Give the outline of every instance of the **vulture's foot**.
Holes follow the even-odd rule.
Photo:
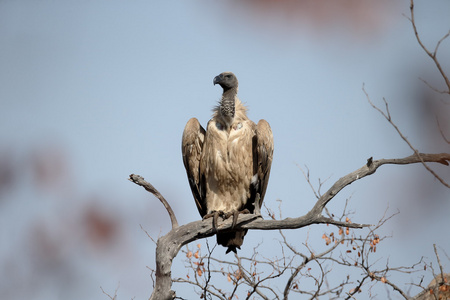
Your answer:
[[[205,220],[209,218],[213,218],[212,229],[214,234],[218,232],[217,227],[218,229],[218,217],[221,216],[224,220],[224,217],[227,215],[222,211],[214,211],[210,213],[205,215],[203,218],[203,220]]]
[[[250,214],[250,211],[247,209],[243,209],[245,210],[239,211],[235,210],[226,214],[225,217],[228,218],[232,216],[233,217],[232,226],[231,228],[234,228],[237,222],[240,213],[241,214]]]

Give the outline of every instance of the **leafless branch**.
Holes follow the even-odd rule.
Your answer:
[[[240,273],[243,278],[252,289],[248,294],[246,299],[250,299],[250,296],[256,293],[263,299],[264,299],[268,300],[269,298],[264,295],[260,290],[258,287],[261,283],[263,281],[256,281],[251,278],[247,275],[246,274],[245,270],[242,265],[241,260],[239,256],[235,255],[236,257]]]
[[[419,35],[416,25],[414,13],[414,1],[410,0],[410,10],[411,18],[407,17],[410,21],[412,25],[416,39],[421,47],[430,58],[432,59],[444,80],[447,86],[448,90],[440,92],[443,93],[450,94],[450,81],[440,64],[437,58],[437,52],[442,42],[443,41],[450,36],[450,31],[443,36],[437,43],[434,52],[431,52],[423,43]],[[433,90],[438,90],[434,88],[433,88]]]
[[[120,284],[118,284],[117,288],[116,288],[113,296],[112,296],[104,291],[104,290],[101,286],[100,288],[103,294],[104,294],[109,298],[112,300],[116,300],[117,298],[117,292],[120,286]]]
[[[154,270],[147,266],[147,269],[149,269],[151,273],[150,276],[150,277],[152,281],[152,286],[154,289],[155,283],[154,275],[155,271],[156,270]]]
[[[438,265],[440,269],[440,274],[443,281],[444,278],[444,273],[443,269],[439,255],[437,251],[436,244],[433,244],[435,254],[437,259]]]
[[[152,238],[148,232],[148,231],[145,230],[141,224],[140,223],[140,228],[146,233],[147,237],[149,237],[152,242],[156,245],[156,241]]]
[[[172,225],[172,229],[173,229],[179,226],[175,215],[171,207],[167,201],[166,200],[153,185],[148,182],[144,180],[144,178],[138,175],[132,174],[129,176],[129,180],[134,183],[141,186],[146,190],[151,193],[157,198],[159,199],[166,209],[170,217]]]
[[[374,173],[381,166],[387,164],[395,164],[399,165],[426,162],[435,162],[447,165],[450,160],[450,154],[444,153],[439,154],[416,154],[400,159],[387,159],[373,160],[369,163],[364,164],[361,168],[341,178],[319,198],[313,207],[306,215],[295,218],[286,218],[282,220],[264,220],[254,215],[240,215],[235,228],[267,230],[288,229],[296,229],[315,224],[329,224],[349,228],[363,228],[371,225],[366,224],[350,223],[323,216],[322,213],[326,205],[346,186],[358,180]],[[175,296],[175,292],[171,290],[172,281],[171,274],[172,261],[178,253],[181,247],[193,241],[205,238],[215,234],[212,226],[212,222],[208,221],[200,220],[179,227],[174,226],[170,232],[158,239],[156,250],[156,278],[155,287],[150,299],[173,299]],[[129,177],[136,183],[147,189],[150,186],[142,177],[135,175]],[[230,219],[218,224],[218,231],[224,231],[231,230],[232,220]]]
[[[297,167],[300,169],[304,176],[312,191],[317,199],[319,199],[321,195],[320,190],[323,185],[329,178],[322,182],[319,177],[319,185],[317,189],[317,192],[313,185],[310,179],[310,172],[308,167],[306,166],[305,165],[306,171],[306,172],[303,170],[301,166],[297,164]]]
[[[236,261],[228,261],[212,258],[209,249],[207,255],[202,257],[197,255],[197,263],[191,263],[192,253],[189,249],[185,252],[190,262],[190,268],[195,272],[199,261],[203,261],[207,258],[215,262],[219,263],[220,269],[208,268],[207,273],[224,273],[223,266],[229,265],[228,277],[233,283],[233,292],[218,298],[213,291],[221,289],[213,286],[208,286],[208,292],[219,299],[230,299],[230,295],[242,295],[242,289],[238,290],[241,285],[249,286],[246,299],[252,299],[252,295],[256,295],[262,299],[288,299],[290,292],[304,295],[308,295],[309,299],[316,299],[325,295],[330,299],[358,299],[357,294],[361,293],[364,287],[373,298],[370,291],[377,282],[385,285],[406,299],[411,299],[408,292],[404,290],[396,283],[389,278],[389,274],[396,272],[408,274],[421,271],[418,267],[423,264],[423,259],[409,267],[399,266],[391,266],[388,259],[384,269],[375,268],[375,264],[380,260],[371,263],[370,256],[374,255],[378,246],[387,237],[379,237],[375,232],[399,212],[387,216],[387,208],[383,216],[375,226],[369,229],[368,234],[364,237],[356,237],[353,232],[339,228],[339,236],[334,236],[333,232],[326,235],[325,241],[328,248],[322,252],[314,252],[311,248],[304,244],[309,252],[307,255],[300,252],[289,241],[280,229],[283,244],[292,252],[294,256],[282,250],[282,259],[274,260],[266,259],[262,262],[257,256],[256,247],[253,255],[249,258],[236,256]],[[331,269],[325,270],[327,260],[349,268],[360,268],[363,272],[362,277],[355,282],[351,281],[348,275],[342,282],[330,287],[327,279]],[[284,291],[280,291],[280,295],[267,285],[263,285],[264,282],[278,277],[287,274],[282,280],[287,280]],[[256,271],[255,265],[265,265],[273,270],[269,275]],[[306,279],[311,279],[315,284],[315,288],[308,291],[301,287]],[[195,286],[204,288],[207,284],[203,282],[176,279],[177,282],[185,282]],[[338,260],[332,256],[341,245],[345,250]],[[309,273],[311,267],[305,268],[313,262],[320,274],[314,275]],[[272,292],[273,296],[267,297],[263,290]],[[350,285],[355,286],[344,293],[344,288]],[[248,269],[243,265],[244,260],[249,262]],[[438,284],[441,289],[445,282],[441,280]],[[210,274],[204,275],[205,281],[210,278]],[[296,257],[301,259],[300,263],[296,265]],[[425,294],[430,290],[422,287]],[[201,299],[207,299],[204,292]],[[427,298],[417,298],[413,299],[430,300]],[[347,215],[344,210],[343,216]]]
[[[418,284],[412,284],[424,289],[420,293],[413,297],[409,298],[411,300],[427,300],[438,299],[436,300],[445,299],[450,299],[450,273],[444,273],[443,268],[437,249],[436,244],[433,245],[439,268],[439,274],[435,274],[434,269],[430,262],[429,266],[432,270],[432,273],[434,278],[426,288],[421,285],[422,281]]]
[[[421,154],[419,152],[409,141],[403,134],[398,127],[392,120],[389,110],[389,107],[387,101],[383,98],[384,104],[385,102],[386,112],[382,110],[373,103],[365,89],[364,84],[363,87],[363,91],[368,101],[372,107],[385,117],[386,120],[392,125],[403,140],[407,143],[410,148],[415,154],[415,155],[426,169],[429,172],[445,186],[450,189],[450,185],[446,182],[437,174],[426,164],[426,160],[422,158]]]

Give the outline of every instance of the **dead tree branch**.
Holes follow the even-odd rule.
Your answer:
[[[175,215],[171,207],[167,201],[152,184],[144,180],[144,178],[138,175],[132,174],[131,173],[129,180],[134,183],[141,186],[146,190],[151,193],[157,198],[159,199],[166,209],[168,213],[171,220],[172,225],[172,229],[173,229],[179,226]]]
[[[344,222],[328,217],[323,216],[322,213],[326,205],[346,186],[358,180],[374,173],[381,166],[387,164],[396,164],[400,165],[424,162],[434,162],[448,165],[450,160],[450,154],[446,153],[439,154],[416,154],[400,159],[390,159],[370,160],[363,166],[357,170],[341,178],[332,185],[332,187],[321,196],[313,207],[306,215],[295,218],[286,218],[282,220],[264,220],[254,215],[240,215],[237,222],[236,227],[246,229],[272,230],[285,229],[296,229],[315,224],[328,224],[335,225],[339,227],[356,228],[360,228],[369,227],[369,224],[363,224]],[[172,261],[177,255],[182,246],[196,240],[202,239],[216,234],[213,229],[212,222],[202,220],[189,223],[181,226],[177,226],[176,218],[171,209],[167,209],[171,218],[173,226],[171,231],[158,239],[156,250],[156,277],[155,286],[150,300],[163,299],[173,299],[176,292],[171,290],[172,282],[171,271]],[[130,180],[156,195],[162,202],[167,204],[166,208],[171,208],[168,204],[152,185],[147,182],[141,177],[137,175],[130,175]],[[226,231],[231,229],[232,220],[228,219],[218,225],[218,231]]]

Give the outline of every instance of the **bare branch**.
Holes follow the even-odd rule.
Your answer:
[[[152,286],[154,289],[155,283],[154,275],[155,271],[156,270],[154,270],[147,266],[146,268],[150,270],[151,274],[150,273],[150,277],[152,281]]]
[[[444,40],[450,36],[450,31],[441,38],[438,42],[435,48],[434,52],[432,52],[425,46],[420,38],[416,25],[415,21],[414,12],[414,1],[410,0],[410,9],[411,17],[407,19],[409,19],[412,25],[416,39],[421,47],[425,52],[434,62],[436,66],[443,78],[447,86],[448,90],[443,92],[443,93],[450,94],[450,81],[449,79],[442,68],[438,60],[436,55],[440,45],[442,42]],[[432,89],[435,90],[437,89]]]
[[[325,251],[324,252],[315,254],[311,252],[311,256],[307,256],[303,254],[298,252],[287,240],[283,233],[280,231],[281,236],[282,234],[284,244],[295,254],[303,258],[302,262],[294,269],[291,275],[288,279],[284,289],[283,295],[285,300],[288,299],[288,295],[291,290],[291,287],[295,278],[297,277],[299,273],[308,263],[312,261],[316,261],[320,268],[323,275],[325,275],[321,265],[317,260],[323,258],[337,248],[341,243],[341,242],[345,240],[345,235],[342,229],[341,237],[335,241],[334,245]],[[317,290],[313,296],[317,296],[320,290]],[[324,276],[322,276],[321,280],[324,281]]]
[[[386,113],[378,107],[371,101],[369,96],[365,89],[364,84],[362,90],[365,94],[368,101],[372,107],[382,114],[385,118],[395,129],[400,136],[408,145],[414,152],[416,156],[420,159],[420,161],[425,168],[437,179],[445,186],[450,189],[450,185],[447,183],[438,175],[426,164],[426,160],[422,159],[421,154],[419,152],[409,141],[403,134],[400,130],[392,120],[390,114],[387,101],[383,98],[386,108]]]
[[[437,260],[440,270],[440,274],[443,281],[444,279],[444,273],[442,265],[440,259],[439,255],[437,251],[436,244],[433,244],[434,250]]]
[[[116,289],[115,288],[114,296],[112,296],[105,292],[103,288],[101,286],[100,288],[103,294],[104,294],[110,298],[112,300],[116,300],[117,298],[117,292],[120,286],[120,285],[119,283]]]
[[[436,275],[433,268],[431,262],[429,265],[432,270],[433,276],[434,278],[426,288],[421,285],[422,281],[418,284],[412,284],[424,289],[420,293],[409,299],[414,300],[421,300],[444,299],[450,299],[450,274],[444,272],[442,264],[435,244],[433,244],[434,250],[438,264],[440,273]]]
[[[441,94],[445,94],[448,92],[445,90],[440,90],[435,87],[432,85],[427,81],[422,78],[419,77],[419,81],[420,80],[429,87],[429,88],[437,93]]]
[[[157,198],[159,199],[166,209],[170,217],[172,225],[172,229],[173,229],[179,226],[175,215],[171,207],[167,201],[159,192],[155,187],[146,181],[145,181],[143,177],[139,176],[140,175],[131,174],[129,180],[134,183],[141,186],[146,190],[151,193]]]
[[[146,233],[147,237],[149,237],[153,243],[155,243],[156,246],[156,242],[150,235],[143,227],[140,223],[140,228]]]
[[[443,41],[450,36],[450,29],[449,32],[442,37],[438,42],[435,48],[434,54],[436,57],[437,52],[439,47],[442,42]]]
[[[329,201],[330,201],[346,186],[364,177],[373,174],[381,166],[387,164],[396,164],[400,165],[407,164],[419,163],[423,161],[428,162],[435,162],[447,165],[450,160],[450,154],[444,153],[439,154],[425,154],[413,155],[400,159],[388,159],[372,160],[370,164],[366,163],[363,167],[337,180],[330,189],[320,197],[312,209],[306,215],[296,218],[286,218],[282,220],[264,220],[257,216],[253,215],[240,215],[235,228],[267,230],[286,229],[296,229],[315,224],[328,224],[335,225],[339,227],[356,228],[360,228],[369,227],[369,224],[361,224],[338,221],[322,215],[323,210]],[[171,274],[171,269],[172,261],[178,253],[181,247],[193,241],[205,238],[216,234],[212,226],[212,222],[200,220],[179,227],[175,227],[168,233],[158,239],[156,250],[156,278],[155,287],[150,299],[173,299],[175,296],[175,292],[171,290],[172,281]],[[232,230],[232,220],[229,219],[217,225],[217,231],[225,231]],[[135,174],[132,178],[141,178]]]
[[[263,299],[269,300],[269,298],[264,295],[259,289],[258,286],[262,281],[255,282],[246,275],[245,272],[244,268],[242,266],[241,259],[239,256],[235,255],[237,260],[238,266],[243,278],[253,289],[251,292],[249,292],[246,299],[250,299],[250,296],[255,293],[256,293]]]

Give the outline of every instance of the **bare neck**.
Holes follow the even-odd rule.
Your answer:
[[[237,88],[231,88],[227,90],[224,90],[221,101],[219,107],[219,112],[227,128],[228,128],[232,125],[235,115],[235,100],[237,93]]]

